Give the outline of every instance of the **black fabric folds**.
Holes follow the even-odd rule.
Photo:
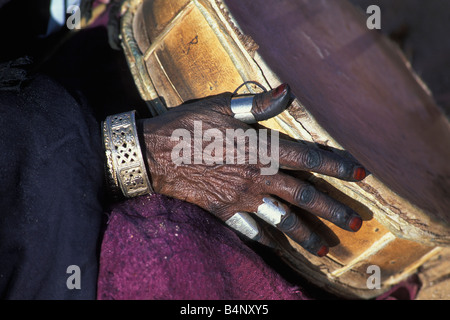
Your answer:
[[[61,86],[43,75],[22,83],[20,90],[0,91],[0,298],[7,299],[95,299],[98,267],[98,250],[102,216],[103,160],[100,130],[99,125],[81,99],[73,97]],[[75,273],[69,266],[80,267],[80,289],[72,288],[67,282],[73,283]]]

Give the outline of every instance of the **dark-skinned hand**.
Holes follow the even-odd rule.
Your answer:
[[[255,128],[234,118],[230,107],[232,93],[225,93],[181,105],[158,117],[140,120],[141,141],[148,168],[149,177],[155,192],[192,203],[210,212],[225,222],[238,212],[255,213],[265,198],[276,198],[284,208],[288,208],[283,203],[295,206],[333,223],[339,227],[351,232],[357,232],[363,223],[361,217],[350,208],[321,192],[308,182],[295,178],[284,170],[272,175],[261,175],[261,169],[265,167],[262,163],[251,164],[247,161],[243,164],[229,163],[224,150],[222,162],[208,163],[195,161],[194,151],[189,155],[190,163],[175,163],[173,159],[173,150],[181,141],[170,137],[177,130],[182,129],[194,138],[195,134],[195,123],[200,124],[204,134],[208,129],[215,129],[215,133],[221,132],[224,138],[223,145],[226,151],[226,130]],[[359,181],[365,178],[365,170],[358,164],[328,151],[296,142],[279,138],[279,164],[281,169],[314,172],[349,181]],[[323,239],[304,222],[304,217],[287,209],[287,213],[275,226],[308,251],[318,256],[325,256],[328,252],[328,247]],[[276,89],[254,96],[252,112],[258,122],[278,115],[289,106],[291,94],[289,85],[282,85]],[[212,142],[202,138],[200,142],[203,150]],[[269,243],[268,239],[262,233],[258,239],[261,243]],[[255,152],[247,145],[244,151],[248,161],[250,152]],[[270,151],[270,139],[268,139],[268,147]],[[192,146],[196,143],[192,140]]]

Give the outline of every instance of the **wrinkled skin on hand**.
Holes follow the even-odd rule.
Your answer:
[[[260,163],[251,164],[247,161],[243,164],[230,163],[226,158],[226,129],[241,129],[245,131],[254,127],[234,119],[230,106],[232,93],[224,93],[179,106],[156,118],[144,119],[139,122],[143,152],[146,160],[152,185],[155,192],[192,203],[210,212],[225,222],[237,212],[256,212],[264,197],[274,197],[287,204],[293,205],[332,222],[343,229],[354,232],[361,228],[362,220],[357,213],[341,203],[320,192],[307,182],[294,178],[283,170],[273,175],[261,175],[261,169],[268,166]],[[360,165],[340,157],[333,153],[291,141],[279,139],[279,161],[281,169],[317,172],[349,181],[359,181],[365,177],[365,171]],[[195,128],[200,122],[203,132],[212,129],[222,133],[224,138],[222,163],[195,163],[194,152],[189,156],[191,164],[175,163],[172,155],[174,148],[181,142],[180,138],[171,138],[173,133],[180,129],[190,134],[192,146],[194,145]],[[289,212],[276,227],[313,254],[323,256],[329,251],[326,243],[305,223],[300,215]],[[255,96],[252,112],[258,121],[270,118],[279,113],[289,106],[290,86],[284,85],[272,91]],[[249,153],[254,151],[247,142],[245,150],[248,161]],[[210,141],[197,140],[202,142],[202,150],[212,143]],[[267,148],[270,150],[270,139]],[[264,237],[259,240],[265,243]]]

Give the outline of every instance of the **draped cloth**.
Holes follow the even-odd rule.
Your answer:
[[[22,73],[10,72],[22,76],[21,81],[10,81],[14,85],[11,91],[4,87],[0,94],[0,291],[0,298],[9,299],[95,299],[98,268],[98,248],[102,216],[103,160],[99,126],[88,110],[62,87],[49,78],[41,76],[31,79],[24,79]],[[73,265],[80,267],[81,290],[69,290],[67,286],[68,268]],[[9,71],[5,67],[3,75]]]
[[[220,223],[215,217],[195,206],[179,200],[171,199],[161,195],[156,194],[149,196],[145,196],[116,205],[111,210],[101,252],[98,299],[235,299],[254,300],[259,299],[270,300],[274,299],[293,300],[308,298],[295,286],[290,284],[268,266],[263,259],[243,243],[236,234]]]
[[[210,300],[294,300],[333,299],[338,298],[322,292],[310,284],[303,282],[291,283],[282,276],[259,255],[245,244],[239,237],[210,214],[191,204],[156,194],[115,204],[108,213],[109,218],[101,249],[100,269],[98,284],[98,299],[128,299],[139,300],[143,299]],[[413,276],[388,291],[378,298],[384,300],[407,300],[414,299],[421,285],[417,277]]]

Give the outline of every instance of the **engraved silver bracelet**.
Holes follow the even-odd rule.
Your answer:
[[[121,192],[125,197],[130,198],[153,193],[142,154],[139,142],[135,119],[135,111],[131,111],[124,113],[108,116],[102,124],[103,132],[103,141],[106,158],[106,165],[107,179],[110,189],[113,194],[117,195]]]

